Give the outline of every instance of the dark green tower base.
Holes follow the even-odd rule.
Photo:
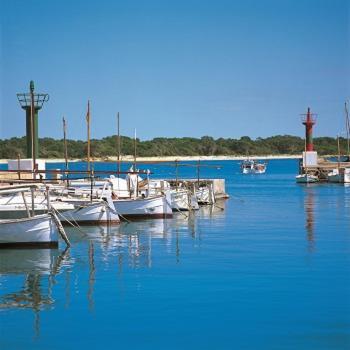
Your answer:
[[[25,108],[26,112],[26,132],[27,154],[27,158],[32,158],[32,131],[31,114],[31,110],[30,106]],[[35,108],[34,119],[34,148],[35,152],[34,157],[37,159],[39,156],[39,151],[38,130],[38,112],[39,108]]]

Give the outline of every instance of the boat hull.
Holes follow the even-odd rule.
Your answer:
[[[0,248],[19,248],[23,247],[27,248],[31,247],[54,248],[58,248],[58,229],[51,215],[45,214],[29,218],[10,220],[0,220]]]
[[[106,204],[102,202],[88,204],[87,205],[71,210],[60,213],[59,214],[60,219],[62,223],[66,225],[70,223],[78,223],[81,225],[90,225],[113,224],[119,224],[120,220],[119,215],[113,210],[109,208]]]
[[[350,183],[350,168],[347,168],[343,169],[335,169],[330,173],[328,175],[328,181],[332,183]]]
[[[319,181],[318,177],[312,175],[304,174],[305,175],[300,175],[296,176],[296,182],[299,183],[315,183],[319,182]]]
[[[120,216],[121,219],[132,219],[155,218],[171,218],[172,216],[171,199],[169,195],[163,195],[165,196],[160,196],[144,198],[130,199],[126,199],[112,200],[116,211]]]
[[[209,204],[214,204],[215,202],[215,198],[212,187],[200,187],[200,188],[196,190],[196,197],[198,204],[206,205]]]
[[[177,191],[175,190],[171,192],[171,202],[172,210],[175,211],[190,211],[189,195],[187,191]]]

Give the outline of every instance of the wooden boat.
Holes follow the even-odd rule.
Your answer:
[[[10,204],[0,204],[0,219],[19,219],[28,217],[28,210],[32,213],[32,208],[29,209],[28,204],[26,205],[22,203],[14,203]],[[63,213],[64,212],[74,210],[74,206],[72,204],[61,202],[51,202],[51,206],[56,210]],[[37,203],[35,200],[34,205],[34,211],[35,215],[40,215],[44,214],[48,212],[48,208],[46,203]],[[30,203],[30,200],[27,201]]]
[[[201,186],[200,187],[196,189],[195,193],[198,204],[206,205],[207,204],[213,204],[215,203],[215,199],[214,192],[211,185],[207,186]]]
[[[265,163],[260,163],[255,160],[251,159],[246,159],[240,164],[241,172],[244,174],[264,174],[266,171],[267,164]]]
[[[148,218],[171,218],[172,216],[171,198],[168,193],[167,195],[153,196],[143,198],[129,199],[121,199],[113,200],[114,207],[117,213],[120,214],[121,218],[131,219]]]
[[[84,200],[83,203],[66,200],[64,199],[69,198],[67,194],[59,196],[48,196],[36,191],[32,202],[30,197],[31,194],[25,193],[21,196],[8,196],[5,200],[0,200],[0,219],[18,219],[28,217],[28,211],[37,215],[43,214],[48,212],[48,200],[50,201],[49,205],[60,217],[62,223],[67,224],[71,222],[74,224],[78,223],[79,224],[119,224],[120,222],[118,214],[116,213],[113,204],[110,208],[107,203],[102,200],[91,203],[92,202]],[[18,202],[22,198],[22,203]],[[28,203],[29,203],[31,208],[29,208]]]
[[[19,185],[17,186],[3,187],[0,191],[0,195],[12,193],[21,193],[23,198],[24,203],[28,217],[19,219],[6,219],[0,220],[0,247],[10,248],[15,247],[43,247],[47,248],[58,247],[58,235],[62,235],[61,236],[69,247],[70,243],[64,231],[60,222],[55,213],[51,211],[49,199],[48,197],[47,209],[49,213],[40,215],[35,215],[34,204],[34,191],[37,187],[37,185]],[[30,210],[25,198],[25,193],[30,189],[32,197],[32,206]]]
[[[14,247],[30,247],[30,246],[34,247],[38,246],[46,248],[58,248],[58,235],[59,233],[58,228],[51,214],[44,214],[28,218],[18,219],[0,220],[0,247],[5,247],[9,248]]]
[[[79,206],[74,209],[67,211],[63,212],[59,212],[59,216],[63,224],[73,223],[78,223],[81,225],[90,225],[113,224],[120,224],[120,219],[117,213],[114,209],[110,208],[106,202],[101,201],[99,202],[94,202],[86,204]]]
[[[139,192],[143,195],[147,197],[148,195],[155,196],[160,195],[167,192],[170,192],[171,205],[172,211],[185,211],[194,210],[198,209],[198,205],[196,197],[193,197],[190,191],[186,188],[180,187],[182,186],[172,188],[169,182],[165,180],[146,180],[141,182],[139,188]]]
[[[180,189],[178,190],[171,190],[171,206],[173,211],[189,211],[191,208],[191,202],[190,195],[189,191],[188,191],[184,189]]]
[[[299,183],[314,183],[319,182],[319,178],[317,176],[309,174],[301,174],[296,176],[296,182]]]

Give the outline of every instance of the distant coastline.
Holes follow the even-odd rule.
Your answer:
[[[137,157],[137,162],[172,162],[177,160],[180,161],[212,161],[235,160],[243,160],[247,158],[247,156],[161,156],[159,157]],[[252,155],[248,157],[250,158],[262,160],[287,159],[300,159],[303,157],[300,155],[270,155],[262,156]],[[117,157],[112,156],[108,157],[94,158],[91,160],[94,162],[117,162]],[[65,162],[65,160],[61,158],[39,158],[44,160],[48,163],[58,163]],[[121,160],[125,162],[133,162],[133,156],[129,155],[121,157]],[[77,162],[86,161],[86,159],[69,159],[69,162]],[[9,159],[0,159],[0,164],[6,164]]]

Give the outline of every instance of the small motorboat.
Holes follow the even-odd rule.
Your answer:
[[[314,183],[319,182],[319,178],[315,175],[307,174],[301,174],[296,176],[296,182],[299,183]]]
[[[266,172],[267,164],[268,163],[262,163],[252,159],[245,159],[240,165],[242,174],[263,174]]]

